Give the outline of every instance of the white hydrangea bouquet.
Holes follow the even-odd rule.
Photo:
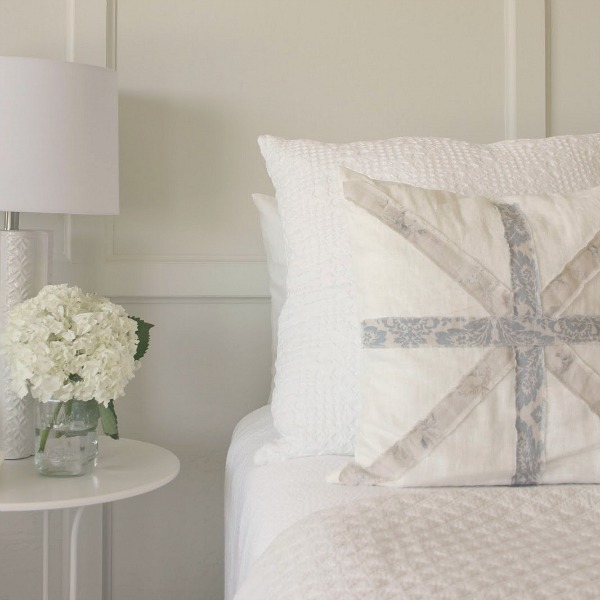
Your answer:
[[[133,378],[138,362],[145,354],[149,344],[149,330],[153,326],[136,317],[130,317],[122,307],[94,294],[85,293],[79,288],[63,284],[45,286],[37,296],[18,304],[9,314],[0,345],[10,371],[12,389],[21,399],[29,393],[40,402],[77,400],[93,402],[98,408],[98,413],[105,434],[118,440],[118,425],[113,400],[123,395],[126,384]]]

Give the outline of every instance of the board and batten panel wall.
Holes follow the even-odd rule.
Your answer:
[[[213,599],[222,598],[223,540],[223,468],[230,435],[238,419],[265,402],[269,388],[270,349],[268,283],[258,221],[249,194],[272,191],[256,142],[259,133],[340,141],[410,135],[449,136],[483,143],[506,138],[598,131],[600,0],[219,0],[109,0],[109,19],[105,0],[0,0],[0,54],[37,56],[100,64],[116,60],[120,91],[121,214],[114,218],[23,215],[23,225],[54,231],[54,281],[69,281],[114,298],[133,313],[155,324],[150,352],[118,407],[122,435],[158,443],[174,451],[182,461],[181,475],[164,489],[114,505],[114,600]],[[32,573],[41,562],[40,515],[0,515],[0,600],[39,597],[39,585]],[[99,599],[99,511],[88,510],[84,519],[80,582],[87,600]],[[52,598],[61,598],[60,517],[53,515]]]

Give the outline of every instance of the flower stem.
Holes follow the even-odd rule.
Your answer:
[[[45,451],[47,440],[50,432],[54,427],[59,413],[63,405],[63,402],[57,402],[52,415],[51,421],[48,427],[44,428],[40,435],[40,442],[38,451],[41,453]]]

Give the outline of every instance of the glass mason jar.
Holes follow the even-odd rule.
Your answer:
[[[35,465],[41,474],[49,476],[77,476],[89,473],[96,466],[98,446],[96,429],[99,417],[98,407],[96,401],[69,400],[65,402],[59,401],[37,402],[36,418]]]

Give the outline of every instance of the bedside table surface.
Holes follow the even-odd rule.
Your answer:
[[[180,466],[179,460],[172,452],[150,443],[126,439],[114,440],[100,436],[99,443],[98,465],[90,474],[78,477],[51,477],[40,475],[35,468],[33,457],[17,460],[5,460],[0,467],[0,511],[34,511],[86,506],[124,499],[146,493],[167,484],[177,476]]]

